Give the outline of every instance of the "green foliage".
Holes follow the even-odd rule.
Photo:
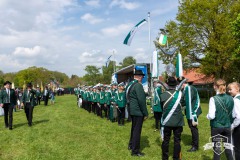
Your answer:
[[[191,67],[195,63],[199,63],[201,66],[201,71],[205,74],[228,79],[231,76],[227,73],[229,72],[229,67],[233,65],[234,58],[233,53],[236,47],[236,41],[232,33],[231,27],[231,23],[236,19],[240,9],[240,0],[234,0],[236,1],[228,0],[215,0],[211,1],[207,0],[183,0],[179,7],[179,10],[177,14],[176,21],[171,21],[166,24],[165,28],[169,30],[168,38],[169,46],[171,47],[175,47],[179,48],[180,52],[183,56],[184,62],[189,64],[186,66]],[[240,71],[236,71],[235,75],[239,75]],[[159,47],[156,41],[156,47]]]
[[[136,58],[135,60],[132,56],[128,56],[124,58],[122,62],[118,63],[120,64],[119,69],[126,67],[133,64],[136,64]]]
[[[111,81],[112,74],[114,73],[114,68],[115,70],[114,66],[116,65],[116,62],[114,61],[110,61],[108,66],[103,66],[102,68],[103,74],[102,72],[102,77],[101,82],[105,84],[109,84]]]
[[[88,85],[94,85],[101,82],[101,75],[99,70],[101,69],[99,68],[98,68],[95,66],[91,65],[87,65],[85,68],[85,70],[87,73],[83,76],[84,82]]]
[[[3,128],[4,117],[1,117],[2,123],[2,127],[0,131],[0,142],[1,140],[0,157],[1,160],[83,160],[87,159],[92,160],[122,160],[139,159],[138,157],[132,157],[131,152],[127,149],[131,127],[131,123],[127,123],[122,127],[118,126],[116,122],[112,123],[95,115],[77,107],[76,102],[76,97],[71,95],[62,96],[56,97],[56,103],[46,107],[42,105],[36,106],[33,112],[33,127],[28,127],[24,110],[14,112],[13,131]],[[213,158],[213,150],[208,150],[204,151],[203,146],[207,143],[209,143],[210,133],[210,128],[209,121],[205,118],[208,111],[208,104],[201,104],[203,111],[199,118],[199,125],[198,127],[200,135],[199,140],[199,151],[192,153],[186,151],[191,147],[191,133],[185,118],[185,124],[182,135],[181,140],[182,159],[189,160],[208,160]],[[154,132],[154,121],[153,114],[149,113],[149,118],[144,122],[141,137],[141,149],[146,155],[140,159],[144,160],[160,160],[162,155],[161,147],[162,141],[159,132]],[[170,159],[172,159],[173,151],[173,138],[171,138],[169,149]]]

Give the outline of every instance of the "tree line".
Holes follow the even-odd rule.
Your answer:
[[[71,75],[70,77],[65,73],[64,73],[57,71],[51,71],[47,69],[46,68],[33,66],[26,69],[21,70],[17,72],[5,73],[4,72],[0,70],[0,86],[3,86],[3,83],[7,80],[14,82],[15,88],[23,88],[24,85],[29,82],[32,82],[35,87],[42,84],[44,86],[52,81],[56,82],[60,84],[60,87],[67,88],[72,87],[76,87],[78,83],[79,84],[84,85],[94,85],[100,82],[101,83],[109,84],[111,81],[111,77],[114,71],[114,70],[118,70],[132,64],[136,64],[136,60],[133,57],[129,56],[124,58],[122,62],[121,62],[117,66],[115,61],[110,61],[108,66],[96,67],[98,66],[92,65],[87,65],[85,68],[86,74],[82,77],[77,76],[79,75]]]

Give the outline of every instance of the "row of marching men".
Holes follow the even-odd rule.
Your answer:
[[[128,117],[128,114],[126,104],[126,99],[125,86],[123,82],[119,84],[115,83],[108,85],[99,84],[95,86],[86,86],[80,87],[80,85],[77,86],[74,90],[77,97],[77,103],[79,107],[81,107],[91,113],[91,112],[102,118],[104,118],[104,117],[112,122],[118,121],[118,126],[123,126],[124,124],[124,119]]]

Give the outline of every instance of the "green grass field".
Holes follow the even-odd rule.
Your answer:
[[[111,160],[115,159],[119,160],[132,159],[139,159],[136,157],[132,157],[130,151],[127,149],[129,138],[131,123],[126,123],[124,127],[119,127],[116,123],[112,123],[95,115],[77,107],[76,103],[76,99],[74,95],[64,95],[66,96],[56,97],[56,103],[46,107],[42,105],[35,107],[33,117],[33,127],[28,127],[24,111],[14,112],[13,131],[4,128],[4,118],[1,116],[0,139],[0,160],[35,160],[39,159],[48,160],[79,160],[83,159],[102,160]],[[200,150],[193,153],[189,153],[186,151],[190,148],[191,140],[191,134],[186,122],[185,123],[184,130],[182,134],[182,160],[208,160],[212,159],[213,151],[211,150],[204,151],[203,146],[209,142],[210,132],[209,122],[206,118],[208,108],[207,104],[202,104],[203,114],[199,117]],[[159,132],[154,132],[154,121],[153,114],[149,113],[149,118],[144,122],[141,140],[141,149],[146,155],[140,159],[146,159],[157,160],[161,159],[161,142]],[[170,146],[170,155],[172,155],[173,141],[172,139]]]

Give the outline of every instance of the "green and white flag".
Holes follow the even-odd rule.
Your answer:
[[[130,46],[132,40],[135,34],[138,29],[139,28],[144,24],[148,22],[146,21],[148,20],[144,19],[143,20],[138,23],[138,24],[134,26],[130,32],[129,32],[124,41],[123,44]]]
[[[159,40],[159,44],[163,46],[165,46],[167,43],[167,35],[161,34],[160,35]]]
[[[158,69],[159,71],[158,66],[159,68],[158,55],[157,51],[154,51],[153,53],[152,62],[153,66],[152,67],[152,77],[157,77],[158,78],[159,73]]]
[[[180,53],[178,53],[177,57],[176,70],[176,76],[177,78],[181,78],[183,75],[183,70],[182,61],[182,57]]]

